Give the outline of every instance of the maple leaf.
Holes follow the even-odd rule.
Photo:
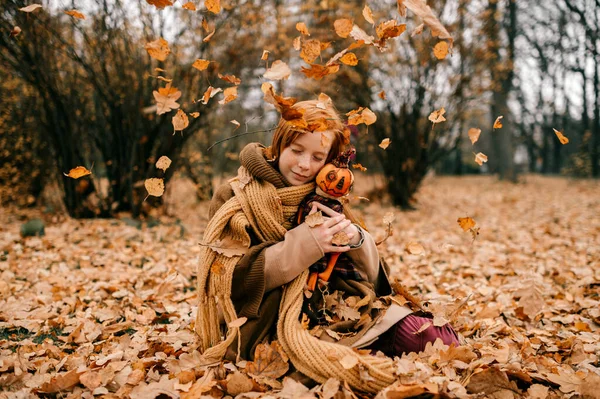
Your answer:
[[[155,166],[157,169],[161,169],[164,172],[168,169],[171,164],[172,161],[166,156],[161,156],[156,163]]]
[[[502,123],[501,118],[502,120],[503,116],[498,116],[495,121],[493,125],[493,129],[498,129],[503,127]]]
[[[481,133],[481,129],[475,128],[470,128],[468,131],[468,136],[473,144],[478,141],[479,138]]]
[[[82,13],[76,10],[72,10],[68,11],[64,11],[64,13],[78,19],[86,19],[85,15]]]
[[[162,178],[150,178],[145,180],[144,185],[149,195],[155,196],[158,197],[162,196],[164,193],[164,182]]]
[[[561,143],[561,144],[565,145],[565,144],[569,143],[569,139],[566,137],[559,131],[553,128],[553,130]]]
[[[168,86],[157,90],[152,92],[157,103],[157,115],[164,114],[180,107],[180,105],[175,101],[180,98],[182,93],[176,88]]]
[[[20,11],[28,13],[32,12],[39,8],[42,8],[42,5],[38,4],[32,4],[30,5],[25,7],[19,8]]]
[[[305,223],[310,227],[314,227],[323,224],[325,220],[321,211],[316,212],[308,215],[305,219]]]
[[[475,162],[481,166],[483,163],[488,161],[488,157],[484,154],[480,152],[475,155]]]
[[[358,64],[358,60],[355,54],[351,52],[345,54],[340,58],[340,62],[341,62],[346,65],[353,66],[357,65]]]
[[[379,147],[385,150],[386,149],[387,149],[391,142],[389,138],[384,138],[379,145]]]
[[[444,106],[438,110],[432,111],[428,118],[433,124],[434,124],[442,122],[446,120],[444,116],[443,116],[445,112]]]
[[[337,35],[343,38],[347,38],[352,30],[353,24],[352,20],[348,19],[338,19],[334,21],[334,28]]]
[[[254,361],[246,363],[246,371],[249,375],[257,377],[279,378],[285,374],[289,370],[288,358],[277,341],[274,341],[269,345],[262,343],[255,348]]]
[[[194,3],[190,1],[182,5],[182,8],[192,11],[196,11],[196,7]]]
[[[192,65],[192,66],[200,71],[203,71],[207,69],[211,61],[202,59],[196,59]]]
[[[448,43],[445,41],[440,41],[434,46],[433,51],[436,58],[440,60],[444,59],[447,55],[449,50]]]
[[[170,52],[169,46],[167,41],[161,37],[154,41],[145,44],[145,48],[148,53],[151,57],[156,59],[160,61],[165,61]]]
[[[176,115],[172,117],[172,122],[174,129],[174,135],[176,131],[181,131],[185,129],[189,124],[189,120],[185,112],[180,109],[179,109],[176,114]]]
[[[304,22],[298,22],[296,25],[296,29],[302,34],[308,36],[310,36],[310,34],[306,25]]]
[[[301,51],[300,56],[306,63],[311,64],[320,56],[321,50],[321,42],[315,38],[310,40],[306,40],[302,42]]]
[[[291,70],[288,65],[284,62],[280,60],[275,60],[271,66],[272,67],[268,69],[263,76],[267,79],[277,80],[288,79],[291,74]]]
[[[86,168],[82,166],[77,166],[77,167],[70,170],[68,174],[63,173],[65,176],[70,177],[74,179],[78,179],[84,176],[90,175],[93,173]]]
[[[208,244],[208,247],[214,251],[227,257],[242,256],[247,252],[248,247],[241,242],[227,237],[221,240],[218,240],[211,244]]]
[[[362,11],[362,14],[365,19],[365,20],[374,25],[374,22],[372,12],[368,5],[366,3]]]
[[[205,0],[205,6],[207,9],[209,11],[215,14],[219,13],[221,9],[220,2],[220,0]]]
[[[225,89],[223,92],[224,97],[220,102],[219,100],[219,104],[224,105],[236,99],[237,97],[237,86],[233,86],[235,87],[230,87]]]

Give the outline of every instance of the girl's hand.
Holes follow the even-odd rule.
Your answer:
[[[336,252],[346,252],[351,249],[348,245],[340,246],[336,246],[332,244],[333,236],[340,231],[344,231],[350,239],[350,244],[356,244],[360,237],[357,228],[350,220],[346,219],[345,215],[341,214],[322,204],[313,201],[311,212],[308,214],[312,214],[320,210],[326,215],[328,216],[323,224],[313,227],[312,231],[319,244],[325,253]]]

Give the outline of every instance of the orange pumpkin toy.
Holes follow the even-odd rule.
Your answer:
[[[350,157],[357,152],[353,148],[341,154],[335,159],[331,163],[327,164],[321,169],[316,178],[317,189],[314,192],[306,196],[300,205],[297,215],[296,222],[298,224],[302,223],[312,208],[312,203],[316,201],[325,205],[339,213],[343,213],[343,206],[339,199],[349,194],[352,188],[354,181],[354,176],[352,172],[348,167]],[[308,287],[311,291],[315,289],[318,279],[324,281],[328,281],[336,265],[340,253],[333,253],[326,255],[326,264],[323,266],[321,260],[312,266],[308,281]]]

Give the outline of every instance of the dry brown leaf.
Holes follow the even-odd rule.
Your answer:
[[[215,14],[217,14],[220,12],[221,8],[220,4],[220,0],[205,0],[205,6],[207,9],[209,11]]]
[[[566,137],[559,131],[553,128],[553,130],[561,143],[561,144],[565,145],[565,144],[569,143],[569,139]]]
[[[419,255],[425,252],[425,251],[424,247],[420,244],[416,242],[410,242],[406,244],[406,248],[405,248],[408,253],[416,255]]]
[[[158,197],[162,196],[164,193],[164,182],[162,178],[150,178],[145,180],[144,185],[149,195],[155,196]]]
[[[466,217],[462,218],[458,218],[457,223],[458,221],[459,225],[465,232],[474,227],[475,227],[476,223],[471,217]]]
[[[421,333],[433,325],[432,322],[428,322],[430,321],[426,322],[417,330],[412,333],[415,335],[417,335]]]
[[[362,171],[363,172],[367,171],[367,168],[363,166],[363,165],[359,163],[356,163],[351,166],[355,169],[358,169]]]
[[[223,92],[224,98],[218,102],[220,103],[218,104],[224,105],[236,99],[237,97],[237,90],[238,90],[237,86],[233,86],[235,87],[230,87],[225,89]]]
[[[411,37],[413,37],[422,33],[424,29],[425,24],[423,23],[419,25],[411,32]]]
[[[254,356],[254,361],[246,363],[246,371],[249,375],[272,378],[278,378],[286,374],[289,368],[288,359],[277,341],[273,341],[270,345],[264,344],[259,344],[256,348]]]
[[[430,7],[426,4],[425,0],[397,0],[399,12],[400,12],[401,16],[406,16],[405,8],[407,8],[420,17],[423,21],[431,30],[431,34],[433,37],[437,37],[448,40],[451,48],[453,41],[452,37],[438,19],[433,13]]]
[[[10,33],[9,37],[15,37],[19,35],[22,31],[20,27],[18,26],[14,26]]]
[[[263,76],[267,79],[276,80],[284,80],[289,78],[291,74],[291,70],[288,65],[284,62],[280,60],[275,60],[271,66],[272,67],[268,69]]]
[[[196,11],[196,7],[194,3],[190,1],[188,1],[182,5],[182,8],[192,11]]]
[[[296,30],[297,30],[302,34],[308,36],[310,36],[310,34],[306,25],[304,22],[298,22],[296,25]]]
[[[78,19],[86,19],[85,15],[77,10],[71,10],[67,11],[63,11],[66,12],[64,13]]]
[[[76,369],[64,373],[55,375],[51,380],[41,385],[39,389],[40,392],[49,393],[56,393],[68,390],[74,386],[79,383],[79,379],[80,373],[78,373]]]
[[[227,378],[226,390],[228,394],[234,397],[238,395],[252,391],[254,385],[249,377],[242,373],[238,372],[235,372]]]
[[[486,155],[481,152],[480,152],[475,155],[475,162],[481,166],[484,163],[488,161],[488,157]]]
[[[238,328],[245,324],[247,321],[247,317],[241,317],[239,318],[234,320],[228,323],[228,327],[233,328]]]
[[[362,11],[362,14],[365,19],[365,20],[374,25],[375,22],[374,21],[371,9],[369,7],[366,3]]]
[[[502,120],[503,116],[498,116],[495,121],[493,125],[493,129],[498,129],[503,127],[502,123],[501,118]]]
[[[469,393],[479,393],[484,394],[488,397],[501,398],[517,398],[521,397],[521,392],[514,381],[510,381],[504,371],[502,371],[495,367],[491,367],[480,372],[472,375],[466,388]]]
[[[166,395],[174,399],[180,398],[179,392],[175,388],[175,384],[178,380],[175,378],[170,380],[168,374],[163,374],[158,381],[154,381],[147,384],[142,383],[134,387],[128,396],[132,399],[143,399],[154,398],[162,395]]]
[[[42,8],[42,5],[38,4],[32,4],[30,5],[25,7],[19,8],[20,11],[29,13],[34,11],[39,8]]]
[[[210,40],[215,33],[216,32],[216,28],[206,36],[203,38],[203,42],[207,42],[210,41]]]
[[[352,20],[348,19],[338,19],[334,21],[334,28],[337,35],[343,38],[347,38],[352,30],[353,26],[353,24]]]
[[[312,78],[316,80],[320,80],[327,75],[337,73],[339,70],[339,64],[334,64],[326,66],[315,64],[311,64],[309,68],[301,67],[301,72],[305,74],[306,77]]]
[[[365,44],[373,44],[374,37],[367,34],[366,32],[356,25],[353,25],[349,35],[357,41],[361,41]]]
[[[314,227],[323,224],[324,222],[325,221],[321,211],[316,212],[308,215],[305,219],[305,223],[310,227]]]
[[[301,51],[300,56],[306,63],[311,64],[320,56],[321,52],[321,42],[315,38],[310,40],[306,40],[302,42]]]
[[[176,114],[176,115],[172,117],[172,124],[174,128],[174,135],[176,131],[181,131],[185,129],[189,124],[189,119],[186,113],[180,109],[179,109]]]
[[[350,52],[349,52],[345,54],[340,58],[340,62],[341,62],[346,65],[353,66],[357,65],[358,64],[358,60],[355,54]]]
[[[160,61],[165,61],[167,57],[170,53],[170,49],[167,41],[161,37],[154,41],[145,44],[145,48],[148,53],[151,57],[156,59]]]
[[[379,93],[378,92],[378,96],[383,100],[386,100],[386,94],[384,90],[383,90]]]
[[[200,115],[200,113],[198,112],[191,112],[189,115],[195,118],[198,118]]]
[[[196,59],[192,65],[192,66],[200,71],[203,71],[207,69],[211,61],[202,59]]]
[[[176,88],[168,86],[157,90],[152,92],[157,103],[157,115],[164,114],[174,109],[177,109],[181,106],[176,101],[180,98],[182,93]]]
[[[153,5],[158,9],[162,9],[166,7],[169,7],[173,5],[173,1],[171,0],[146,0],[148,4]]]
[[[268,60],[268,56],[270,52],[267,50],[263,50],[262,57],[261,55],[261,60],[266,60],[264,61]]]
[[[473,144],[475,144],[478,140],[479,138],[481,133],[481,129],[475,128],[470,128],[468,131],[468,136]]]
[[[387,149],[391,142],[389,138],[384,138],[379,145],[379,147],[385,150],[386,149]]]
[[[84,176],[90,175],[92,172],[88,170],[88,169],[82,166],[78,166],[70,170],[68,174],[63,173],[65,176],[70,177],[74,179],[78,179]]]
[[[443,116],[445,112],[444,106],[438,110],[433,111],[429,116],[428,119],[434,124],[442,122],[446,120],[444,116]]]
[[[241,79],[238,78],[234,75],[221,75],[219,72],[218,77],[221,79],[229,83],[235,84],[236,86],[240,84],[241,83]]]
[[[161,169],[164,172],[168,169],[172,162],[167,156],[161,156],[156,163],[155,166],[157,169]]]
[[[234,130],[234,131],[238,129],[241,125],[240,124],[237,120],[232,120],[229,122],[233,124],[237,127]]]
[[[209,244],[208,247],[214,251],[227,257],[242,256],[247,252],[248,247],[241,242],[227,237],[223,239],[215,241],[213,244]]]
[[[340,246],[344,246],[349,244],[350,240],[348,236],[344,231],[341,231],[334,234],[332,240],[331,244],[333,245]]]
[[[322,389],[321,398],[322,399],[331,399],[336,395],[340,388],[340,381],[337,379],[333,378],[329,378],[322,386],[321,391]]]
[[[206,105],[210,99],[210,98],[214,97],[217,93],[222,92],[222,88],[215,88],[211,86],[209,86],[203,95],[202,101],[202,104]]]
[[[297,36],[299,37],[294,38],[292,44],[293,48],[297,51],[301,51],[300,50],[302,46],[301,36]]]
[[[447,55],[449,50],[448,43],[445,41],[440,41],[434,46],[433,51],[436,58],[440,60],[444,59]]]
[[[343,368],[347,370],[354,368],[358,363],[359,360],[358,360],[357,356],[351,354],[347,354],[349,355],[346,355],[341,359],[339,361]]]

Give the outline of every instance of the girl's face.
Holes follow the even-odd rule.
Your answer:
[[[334,137],[333,132],[322,132],[326,137],[327,146],[323,147],[321,141],[321,133],[308,133],[300,134],[292,144],[284,149],[280,155],[278,164],[280,173],[294,186],[305,184],[313,180],[324,165],[327,157],[331,148],[331,144]]]

